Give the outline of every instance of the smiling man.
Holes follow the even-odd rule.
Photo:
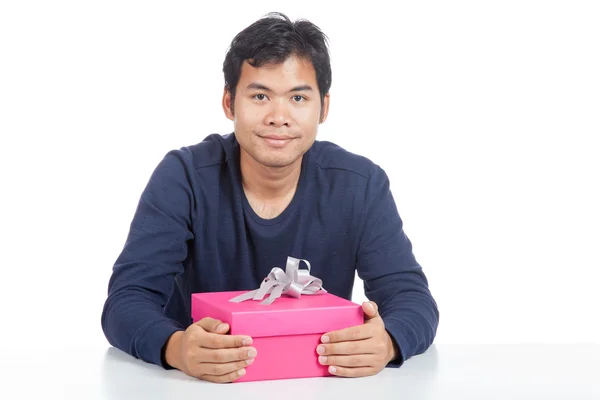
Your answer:
[[[327,115],[329,103],[329,94],[320,95],[315,69],[311,61],[293,53],[280,63],[271,63],[255,67],[245,60],[241,65],[239,79],[235,88],[230,84],[224,89],[223,106],[226,116],[234,122],[235,136],[240,148],[240,165],[245,195],[255,211],[261,218],[270,219],[275,217],[283,211],[293,198],[300,174],[303,156],[314,144],[319,124],[324,121]]]
[[[325,334],[315,350],[332,375],[355,377],[375,374],[386,366],[397,367],[413,355],[424,352],[434,341],[440,316],[423,270],[415,258],[392,195],[386,173],[369,159],[346,151],[333,143],[316,141],[318,126],[328,118],[331,69],[325,34],[307,20],[292,22],[284,14],[270,14],[246,28],[234,38],[224,61],[225,88],[222,103],[226,117],[233,121],[234,133],[209,135],[201,143],[168,152],[155,170],[141,196],[125,245],[114,266],[102,317],[103,328],[109,343],[136,357],[166,368],[177,368],[191,376],[214,382],[230,382],[240,377],[258,355],[250,337],[228,334],[229,325],[208,317],[192,325],[190,317],[190,293],[256,289],[274,266],[284,266],[288,256],[311,260],[311,274],[322,279],[328,292],[350,299],[356,271],[364,282],[365,293],[370,301],[363,304],[365,324]]]

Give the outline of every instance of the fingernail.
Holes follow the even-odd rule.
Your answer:
[[[249,365],[253,363],[254,362],[254,358],[251,358],[246,360],[247,365]]]
[[[318,359],[321,364],[325,364],[327,360],[327,357],[325,356],[319,356]]]
[[[252,358],[256,357],[257,353],[256,349],[252,349],[248,351],[248,357],[250,358]]]
[[[317,348],[317,353],[321,355],[325,353],[325,347],[321,345],[320,344]]]
[[[373,311],[375,310],[373,304],[369,302],[368,304],[367,302],[367,308],[368,308]]]
[[[246,374],[246,370],[243,368],[239,370],[238,371],[238,375],[240,376],[244,376]]]
[[[251,345],[252,343],[252,339],[250,338],[244,338],[242,344],[245,346]]]
[[[334,366],[330,366],[328,370],[329,370],[330,373],[335,374],[337,370],[336,369]]]
[[[224,323],[220,324],[217,327],[217,331],[224,331],[226,328],[227,327],[226,324],[222,324]]]
[[[327,337],[326,334],[324,337],[323,335],[321,339],[322,343],[329,343],[330,339],[328,335]]]

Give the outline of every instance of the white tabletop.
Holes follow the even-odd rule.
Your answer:
[[[1,361],[3,377],[0,387],[0,399],[24,398],[105,399],[127,400],[137,398],[146,400],[159,399],[257,399],[282,398],[286,400],[301,399],[431,399],[600,399],[600,345],[458,345],[434,344],[426,353],[412,358],[400,369],[386,369],[374,377],[347,379],[333,377],[224,384],[212,384],[189,377],[178,371],[166,371],[156,366],[139,361],[118,350],[108,347],[62,349],[58,348],[10,349],[4,347]]]

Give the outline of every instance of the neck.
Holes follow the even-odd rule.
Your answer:
[[[261,200],[267,202],[277,201],[288,196],[296,190],[300,174],[302,161],[302,156],[289,166],[276,168],[267,167],[259,163],[255,160],[242,149],[240,153],[240,164],[242,180],[244,191]]]

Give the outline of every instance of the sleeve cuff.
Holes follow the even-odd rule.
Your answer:
[[[393,342],[397,346],[398,350],[398,357],[387,364],[386,367],[397,368],[403,365],[406,360],[411,356],[408,350],[410,348],[409,344],[406,339],[406,335],[404,333],[405,328],[401,322],[393,319],[384,319],[385,328]]]
[[[174,369],[167,364],[164,356],[164,352],[167,341],[174,332],[184,329],[182,327],[172,321],[164,321],[149,327],[142,339],[138,353],[142,359],[146,361],[162,367],[165,369]]]

